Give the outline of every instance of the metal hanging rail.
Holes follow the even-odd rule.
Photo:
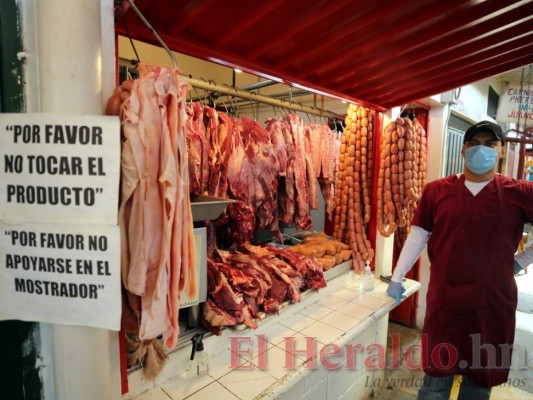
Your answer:
[[[288,109],[322,117],[331,118],[337,118],[342,117],[341,115],[327,110],[323,110],[313,107],[304,105],[290,101],[286,101],[263,95],[250,92],[233,87],[224,85],[218,85],[212,81],[208,81],[201,79],[193,78],[189,76],[182,75],[183,78],[193,87],[204,90],[224,94],[232,97],[236,97],[251,100],[249,101],[271,105],[277,107]]]
[[[235,97],[249,100],[253,102],[267,104],[272,106],[301,112],[307,114],[327,118],[345,119],[343,115],[328,110],[324,110],[311,106],[307,106],[291,101],[287,101],[269,96],[259,94],[227,85],[220,85],[210,80],[194,78],[189,75],[181,75],[181,77],[189,83],[192,87],[210,92],[215,92],[226,95],[231,97]],[[136,61],[123,58],[119,58],[119,64],[135,70],[137,65]]]

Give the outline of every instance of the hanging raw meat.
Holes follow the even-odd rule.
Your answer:
[[[294,146],[294,151],[292,160],[292,164],[294,173],[294,183],[295,193],[294,195],[296,207],[294,220],[296,228],[300,229],[307,230],[312,226],[311,217],[309,211],[309,194],[307,176],[307,169],[305,147],[305,138],[303,122],[299,116],[295,114],[289,114],[284,117],[289,124]]]
[[[202,194],[207,186],[207,180],[209,176],[208,163],[209,147],[209,143],[206,139],[206,128],[204,124],[204,108],[201,102],[196,102],[188,105],[186,109],[188,117],[186,124],[186,130],[188,157],[189,173],[190,189],[191,193],[198,195]]]
[[[306,165],[307,181],[309,200],[309,207],[312,209],[318,209],[318,186],[317,177],[320,172],[316,170],[320,168],[321,163],[319,150],[320,143],[319,136],[319,132],[316,125],[312,125],[304,127],[305,147],[305,161]]]
[[[230,117],[223,113],[219,113],[220,121],[219,131],[224,133],[225,138],[222,144],[222,151],[225,155],[227,177],[231,198],[243,201],[245,203],[251,205],[255,194],[252,170],[252,166],[249,159],[245,154],[242,136],[242,125],[239,119]]]
[[[330,220],[333,220],[333,213],[335,209],[335,182],[337,178],[340,143],[340,141],[335,132],[325,125],[321,125],[320,133],[321,151],[321,168],[318,177],[325,203],[326,211]]]
[[[189,197],[189,176],[186,131],[187,116],[185,108],[185,93],[188,86],[179,79],[176,71],[142,64],[138,67],[140,78],[131,83],[130,95],[121,105],[121,120],[123,129],[121,199],[119,214],[122,244],[122,280],[126,292],[124,307],[124,315],[129,317],[127,321],[128,333],[138,335],[139,341],[150,347],[161,334],[168,349],[176,346],[178,331],[179,296],[184,290],[190,296],[194,296],[197,286],[194,262],[194,243],[192,218]],[[201,116],[194,114],[195,120],[200,127]]]
[[[288,225],[292,223],[295,215],[295,190],[294,159],[295,154],[294,145],[294,141],[291,133],[289,123],[285,120],[278,120],[274,118],[267,121],[267,129],[270,133],[272,142],[276,145],[277,150],[279,147],[280,172],[278,179],[278,189],[277,193],[278,199],[278,219],[285,224]]]

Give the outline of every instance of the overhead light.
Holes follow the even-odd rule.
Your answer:
[[[235,68],[234,67],[234,72],[239,73],[243,72],[242,71],[242,70]]]

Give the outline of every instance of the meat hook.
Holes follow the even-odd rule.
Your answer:
[[[172,60],[174,69],[178,69],[178,64],[175,57],[173,53],[159,35],[153,27],[137,7],[132,0],[127,0],[130,5],[134,11],[144,24],[148,28],[158,41],[164,48]]]

